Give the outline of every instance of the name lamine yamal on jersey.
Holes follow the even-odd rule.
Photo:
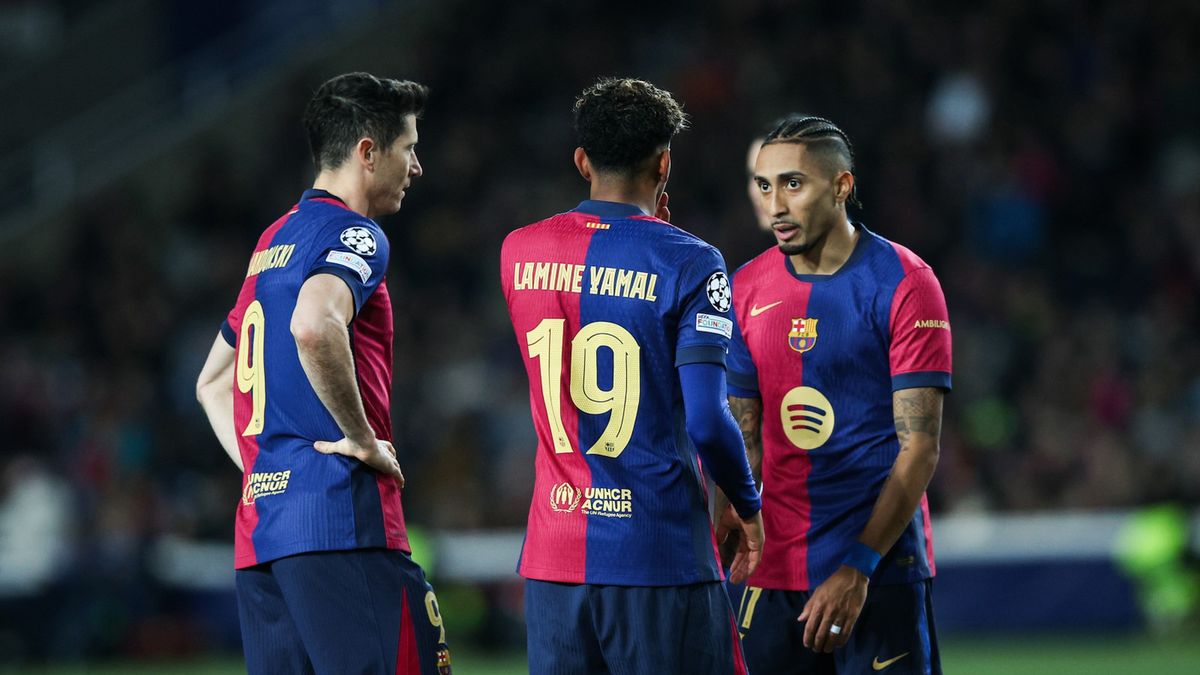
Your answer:
[[[656,289],[659,274],[614,267],[552,262],[516,262],[513,279],[513,291],[537,290],[566,292],[637,299],[653,302],[657,301]]]

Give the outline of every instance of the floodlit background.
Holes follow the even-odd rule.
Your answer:
[[[572,165],[571,104],[576,93],[602,75],[641,76],[677,94],[695,125],[676,140],[670,194],[675,223],[720,246],[732,270],[773,243],[756,228],[746,189],[746,145],[772,120],[790,111],[820,114],[840,123],[856,144],[862,222],[931,262],[946,291],[954,332],[955,392],[948,398],[941,461],[930,492],[939,565],[935,594],[947,673],[1200,673],[1200,4],[1187,0],[1152,2],[1019,1],[959,2],[731,0],[687,3],[247,0],[0,0],[0,454],[0,672],[225,673],[241,669],[232,582],[232,522],[241,484],[193,400],[194,377],[239,286],[256,236],[310,185],[312,173],[298,114],[320,81],[350,69],[419,80],[433,89],[418,150],[424,169],[399,214],[382,221],[393,242],[389,284],[397,316],[393,417],[407,482],[405,504],[418,557],[433,574],[459,673],[523,673],[522,586],[513,571],[532,484],[534,447],[524,376],[497,282],[499,242],[513,228],[574,206],[587,192]]]

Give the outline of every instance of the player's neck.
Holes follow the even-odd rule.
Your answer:
[[[628,181],[616,181],[602,180],[597,177],[591,181],[590,199],[595,200],[629,204],[639,207],[645,214],[654,214],[657,206],[656,185],[643,186],[635,185]]]
[[[807,251],[789,256],[795,272],[799,274],[809,274],[826,275],[835,273],[844,265],[853,252],[859,236],[857,229],[843,216],[826,234],[823,238]]]
[[[366,191],[359,183],[343,173],[331,171],[321,171],[313,182],[313,189],[323,190],[339,198],[353,211],[369,218],[375,217],[369,211],[369,202]]]

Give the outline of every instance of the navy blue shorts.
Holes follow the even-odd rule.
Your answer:
[[[932,579],[910,584],[871,587],[862,612],[846,645],[832,653],[819,653],[803,647],[804,624],[796,621],[812,592],[786,591],[728,584],[731,601],[738,607],[737,623],[748,668],[751,674],[768,673],[772,675],[809,674],[832,675],[882,672],[886,675],[919,674],[940,675],[941,669],[932,608]]]
[[[397,550],[363,549],[309,553],[287,557],[235,572],[242,637],[248,674],[311,674],[448,675],[451,671],[449,654],[437,600],[420,567],[406,554]]]
[[[657,675],[683,673],[690,675],[745,675],[746,670],[734,626],[732,608],[720,582],[664,587],[637,587],[555,583],[527,579],[525,589],[525,607],[528,632],[528,652],[530,675]]]

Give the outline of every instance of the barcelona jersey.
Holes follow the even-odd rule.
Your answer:
[[[355,373],[367,417],[378,439],[392,440],[389,406],[392,369],[393,312],[384,281],[389,252],[387,238],[375,222],[349,209],[341,200],[322,190],[307,190],[299,203],[263,232],[251,257],[241,292],[221,331],[228,343],[236,349],[234,416],[244,471],[242,496],[236,513],[235,566],[240,569],[298,553],[373,547],[409,551],[398,485],[393,477],[375,472],[357,460],[338,455],[325,455],[313,449],[314,441],[339,441],[344,435],[317,395],[302,368],[290,326],[301,285],[314,274],[332,274],[342,279],[352,292],[356,314],[349,327]]]
[[[767,536],[760,565],[747,583],[764,589],[812,590],[834,572],[866,524],[899,451],[892,406],[892,392],[910,387],[951,387],[951,333],[944,296],[932,269],[912,252],[857,225],[858,242],[844,265],[832,275],[796,274],[788,257],[773,247],[737,270],[733,285],[737,326],[728,361],[730,395],[762,398],[762,512]],[[905,530],[871,577],[874,584],[906,583],[928,578],[935,572],[928,504],[924,496]]]
[[[731,292],[721,254],[705,242],[628,204],[588,200],[574,209],[512,232],[504,242],[501,257],[502,285],[529,380],[530,403],[538,442],[534,490],[518,572],[526,578],[552,582],[650,586],[680,585],[722,579],[714,544],[701,465],[685,427],[678,367],[689,363],[724,363],[732,329]]]

